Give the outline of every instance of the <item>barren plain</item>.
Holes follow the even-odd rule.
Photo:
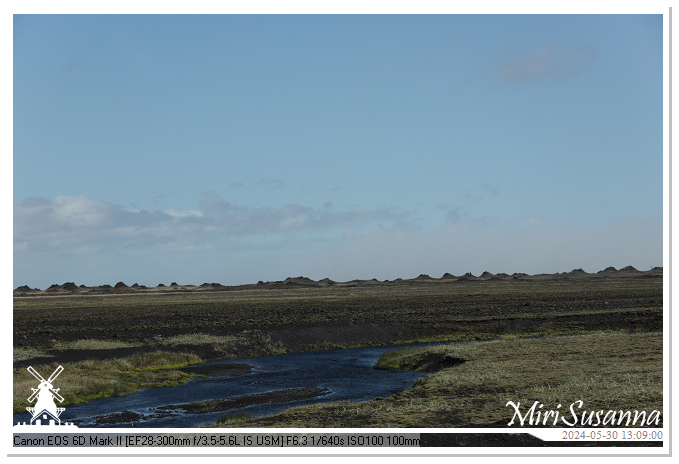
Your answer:
[[[143,381],[130,380],[139,387],[166,385],[209,373],[187,368],[200,361],[292,352],[426,341],[513,339],[534,336],[655,333],[660,337],[643,339],[652,342],[652,348],[638,348],[646,343],[611,342],[623,357],[635,357],[637,348],[654,360],[651,370],[662,377],[662,346],[658,357],[658,340],[662,343],[663,317],[663,268],[640,271],[629,267],[618,270],[612,267],[593,274],[577,270],[555,274],[533,275],[519,274],[445,275],[438,279],[423,275],[413,279],[388,281],[358,280],[349,282],[315,281],[304,277],[232,287],[209,282],[199,286],[188,285],[130,286],[120,282],[114,286],[85,287],[67,283],[42,290],[20,287],[14,291],[14,367],[16,412],[25,406],[21,393],[32,378],[22,379],[24,367],[31,365],[49,370],[54,363],[78,365],[81,371],[96,370],[95,361],[108,362],[135,358],[125,375],[129,379],[143,371]],[[131,387],[82,393],[89,398],[129,393]],[[172,354],[185,358],[146,366],[146,358]],[[342,426],[342,414],[327,412],[327,417],[333,417],[332,426]],[[505,348],[525,354],[533,352],[510,342]],[[276,426],[275,421],[260,419],[251,425]],[[234,364],[234,375],[245,373],[248,368]],[[287,415],[280,424],[301,424]],[[345,421],[355,427],[357,415]],[[491,355],[474,354],[479,360]],[[439,369],[457,369],[443,364]],[[407,421],[401,426],[418,426]],[[389,424],[388,417],[377,423]],[[657,397],[648,404],[658,405]]]

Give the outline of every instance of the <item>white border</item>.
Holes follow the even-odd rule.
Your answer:
[[[87,2],[70,0],[58,2],[45,0],[21,1],[11,0],[2,4],[2,24],[4,76],[5,82],[3,100],[6,116],[3,128],[5,146],[9,146],[2,183],[7,216],[11,218],[12,204],[12,71],[12,14],[120,13],[207,13],[211,14],[290,13],[320,14],[337,13],[369,14],[380,13],[405,14],[478,14],[557,13],[590,14],[664,14],[664,20],[664,170],[664,187],[663,264],[666,274],[664,282],[664,307],[665,321],[669,321],[670,285],[675,284],[670,265],[670,176],[669,139],[670,129],[668,99],[669,90],[668,15],[670,3],[653,1],[635,2],[616,2],[576,1],[555,5],[549,2],[503,1],[488,1],[477,4],[469,2],[446,2],[423,0],[416,2],[398,2],[348,0],[343,2],[279,1],[267,0],[218,3],[207,1],[196,1],[181,3],[165,3],[149,1]],[[439,455],[455,456],[466,455],[562,455],[652,455],[656,449],[666,453],[671,447],[668,439],[663,448],[406,448],[330,448],[325,451],[319,448],[284,448],[284,454],[335,455],[345,454]],[[402,433],[445,433],[451,429],[204,429],[206,434],[222,431],[230,433],[375,433],[380,431]],[[670,435],[673,408],[670,395],[670,334],[666,330],[664,340],[664,386],[665,396],[663,416],[667,424],[665,429]],[[147,449],[127,448],[137,454],[200,455],[233,454],[224,448],[166,448]],[[156,431],[160,433],[199,433],[202,429],[77,429],[86,433],[139,433]],[[21,449],[11,447],[11,440],[6,439],[6,454],[55,455],[55,449]],[[238,448],[239,455],[281,455],[281,449],[257,448]],[[4,359],[7,373],[11,368],[11,344],[12,336],[8,329],[12,326],[11,311],[5,310],[7,337],[10,347]],[[5,308],[12,308],[12,268],[4,278]],[[11,219],[4,232],[10,235],[4,240],[3,254],[6,262],[12,263]],[[509,429],[453,429],[459,433],[469,432],[480,433],[507,432]],[[91,454],[99,448],[88,448],[84,454]],[[72,453],[73,448],[66,448],[64,454]],[[9,397],[7,389],[4,397]]]

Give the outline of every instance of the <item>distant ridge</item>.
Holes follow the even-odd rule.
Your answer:
[[[577,269],[573,269],[573,270],[568,273],[570,274],[586,274],[586,273],[583,269],[579,268]]]
[[[614,267],[607,267],[607,268],[603,270],[598,272],[600,274],[602,273],[617,272],[617,269]],[[654,269],[656,269],[655,267]]]
[[[462,276],[457,279],[458,283],[460,281],[467,281],[476,280],[476,278],[472,273],[468,272]]]
[[[376,279],[363,280],[357,279],[346,282],[339,282],[326,278],[316,281],[304,276],[286,278],[282,281],[265,282],[260,281],[255,284],[228,286],[218,283],[204,283],[200,285],[183,285],[173,282],[168,286],[162,283],[153,288],[136,283],[130,287],[121,281],[112,286],[108,284],[91,287],[83,285],[77,286],[73,281],[62,284],[54,284],[44,290],[23,285],[14,290],[14,296],[32,296],[42,294],[60,294],[64,293],[89,294],[164,292],[219,291],[257,289],[321,288],[330,286],[337,287],[422,285],[474,282],[489,284],[505,281],[539,281],[573,279],[648,278],[663,278],[663,267],[654,267],[647,271],[640,271],[630,265],[618,270],[614,267],[608,267],[596,273],[588,273],[580,268],[564,273],[530,275],[523,273],[508,274],[504,273],[494,274],[485,270],[478,278],[469,272],[459,277],[446,272],[441,278],[433,278],[425,273],[410,279],[397,278],[392,281],[380,281]]]

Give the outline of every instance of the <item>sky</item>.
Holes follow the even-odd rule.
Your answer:
[[[588,272],[631,265],[643,271],[663,264],[663,15],[27,15],[13,16],[13,285],[44,289],[53,284],[200,284],[208,282],[236,285],[304,276],[317,280],[388,279],[489,272],[554,273],[580,268]]]

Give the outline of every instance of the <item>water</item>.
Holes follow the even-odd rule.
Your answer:
[[[286,403],[254,405],[228,412],[247,412],[255,416],[272,414],[293,406],[326,402],[348,400],[356,402],[368,401],[378,397],[386,397],[411,387],[414,380],[425,375],[421,372],[377,370],[373,368],[378,357],[384,352],[407,346],[426,346],[427,344],[386,346],[310,352],[215,361],[204,364],[235,363],[245,363],[254,367],[253,372],[247,375],[227,377],[197,378],[179,386],[147,389],[122,397],[94,400],[84,404],[67,406],[60,418],[63,422],[76,421],[80,427],[119,427],[190,428],[215,421],[226,412],[199,414],[173,414],[152,410],[157,407],[217,399],[226,399],[240,396],[293,388],[318,387],[330,390],[315,397]],[[96,416],[132,411],[134,417],[123,423],[97,425]],[[13,423],[31,421],[28,412],[14,414]]]

